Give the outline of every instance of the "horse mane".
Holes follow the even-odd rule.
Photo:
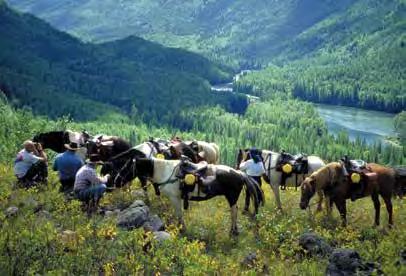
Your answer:
[[[309,176],[307,177],[311,180],[314,180],[316,190],[319,190],[324,188],[329,184],[334,183],[336,182],[339,175],[342,170],[342,167],[340,163],[336,162],[331,162],[322,167],[315,171]]]

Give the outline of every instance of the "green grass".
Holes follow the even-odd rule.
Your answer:
[[[150,250],[146,253],[141,249],[152,238],[141,230],[125,231],[116,228],[114,218],[106,219],[98,215],[89,219],[82,213],[78,200],[68,201],[57,191],[56,175],[52,172],[49,186],[31,190],[12,189],[14,178],[10,167],[0,166],[0,229],[2,233],[0,240],[0,273],[5,274],[25,272],[29,274],[96,274],[101,271],[120,274],[150,274],[167,273],[191,275],[217,274],[224,275],[258,274],[267,273],[273,275],[324,275],[328,259],[310,258],[304,257],[298,245],[298,237],[304,232],[313,231],[325,238],[328,242],[338,247],[356,249],[365,260],[380,262],[386,275],[404,275],[406,268],[395,266],[401,250],[406,248],[406,222],[405,200],[394,199],[394,215],[395,225],[393,229],[387,228],[387,217],[383,205],[381,209],[381,227],[372,227],[374,213],[372,202],[367,198],[348,204],[348,225],[345,229],[340,226],[338,214],[335,210],[332,219],[328,219],[321,213],[310,215],[308,211],[301,211],[298,206],[300,192],[291,189],[281,193],[284,207],[284,213],[276,211],[276,207],[268,185],[264,184],[267,201],[258,216],[258,224],[248,217],[239,213],[240,237],[234,238],[229,237],[230,219],[229,209],[224,198],[217,198],[204,202],[192,202],[189,210],[185,212],[186,234],[180,234],[173,222],[175,221],[172,207],[164,196],[156,197],[150,188],[151,211],[162,217],[174,239],[159,246],[153,242]],[[102,203],[103,206],[122,206],[130,203],[135,199],[131,191],[139,188],[135,181],[130,189],[118,190],[106,196]],[[241,265],[242,259],[251,252],[257,253],[257,261],[251,266]],[[5,218],[4,211],[8,206],[16,206],[21,209],[15,218]],[[64,242],[61,233],[65,230],[75,231],[75,238],[69,242]],[[243,202],[243,195],[239,202],[241,211]],[[50,215],[44,215],[44,210],[48,211]]]

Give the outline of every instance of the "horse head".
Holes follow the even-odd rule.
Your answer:
[[[250,159],[251,159],[250,153],[250,149],[239,149],[237,156],[237,160],[236,169],[238,170],[240,166],[241,163],[246,161]]]
[[[301,193],[300,208],[304,210],[305,209],[308,207],[310,199],[312,198],[315,193],[316,189],[316,180],[314,176],[312,175],[311,175],[304,180],[301,185]]]

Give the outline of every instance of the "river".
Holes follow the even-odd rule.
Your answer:
[[[325,121],[328,127],[329,132],[336,136],[341,131],[347,132],[351,140],[354,140],[358,137],[365,140],[368,144],[372,144],[376,142],[381,142],[385,143],[385,136],[395,137],[396,133],[394,127],[394,119],[395,115],[390,113],[375,111],[343,106],[328,105],[320,104],[315,104],[316,108],[321,116]],[[233,88],[233,83],[226,83],[212,86],[212,92],[234,93]],[[236,75],[233,80],[235,80],[246,74],[250,73],[250,70],[246,70]],[[260,99],[259,98],[245,93],[250,102],[254,102]]]
[[[358,135],[361,139],[365,139],[367,143],[372,144],[379,141],[384,142],[386,136],[397,136],[394,127],[394,114],[384,112],[374,111],[351,107],[317,104],[315,105],[321,117],[326,121],[329,132],[336,135],[339,131],[345,131],[348,133],[351,140],[355,140]]]

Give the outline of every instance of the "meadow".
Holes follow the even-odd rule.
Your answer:
[[[116,227],[114,216],[106,218],[97,214],[90,219],[82,212],[79,201],[66,199],[58,191],[59,185],[55,174],[51,173],[49,186],[28,189],[13,189],[14,178],[10,167],[1,166],[0,197],[0,271],[1,275],[38,274],[60,275],[71,274],[138,275],[254,275],[259,274],[282,275],[324,275],[328,258],[307,257],[298,244],[298,237],[305,232],[313,232],[323,237],[334,247],[356,249],[365,260],[378,262],[386,275],[405,275],[406,267],[395,265],[400,258],[400,252],[406,248],[406,220],[405,200],[394,199],[395,227],[388,229],[386,212],[382,206],[382,226],[373,227],[373,204],[368,198],[348,204],[348,227],[340,227],[338,212],[334,211],[333,218],[327,219],[324,213],[316,213],[314,204],[311,212],[299,210],[300,192],[292,188],[282,193],[283,212],[277,211],[268,183],[263,185],[267,200],[257,217],[257,222],[239,212],[240,235],[236,238],[231,238],[228,231],[230,222],[229,209],[224,198],[217,198],[201,203],[193,202],[185,214],[186,232],[181,234],[175,224],[173,209],[165,197],[156,197],[150,188],[151,212],[158,214],[164,221],[172,239],[158,244],[150,234],[141,229],[127,231]],[[135,180],[129,189],[116,190],[106,196],[101,204],[103,208],[123,208],[135,200],[140,185]],[[10,205],[20,208],[15,216],[7,217],[5,211]],[[245,256],[253,252],[257,255],[253,262],[244,263]],[[74,232],[73,238],[65,240],[63,234],[67,229]],[[243,202],[240,198],[240,211]]]

